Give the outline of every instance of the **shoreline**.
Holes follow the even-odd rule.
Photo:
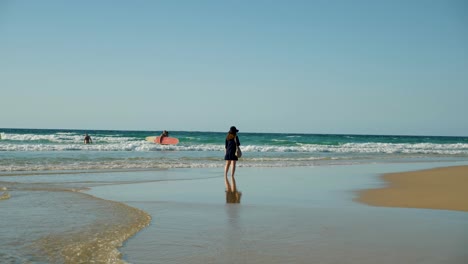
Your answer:
[[[106,204],[105,206],[112,215],[112,219],[100,219],[89,225],[76,231],[69,231],[62,233],[51,234],[41,238],[35,242],[35,246],[53,262],[76,263],[101,262],[126,263],[122,258],[123,254],[119,250],[128,239],[132,237],[142,230],[150,225],[152,218],[147,212],[124,203],[105,199],[81,192],[76,192],[86,199],[91,199]]]
[[[451,166],[449,167],[441,167],[432,169],[385,174],[379,177],[387,184],[382,188],[375,188],[364,190],[358,192],[359,196],[356,201],[373,206],[412,208],[447,210],[468,212],[468,166]]]

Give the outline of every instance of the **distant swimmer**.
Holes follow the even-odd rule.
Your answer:
[[[92,143],[92,140],[90,136],[86,133],[85,136],[84,140],[84,144],[87,144]]]

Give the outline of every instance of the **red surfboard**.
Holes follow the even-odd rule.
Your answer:
[[[160,136],[154,137],[156,136],[151,136],[146,138],[147,141],[159,144],[166,145],[173,145],[179,143],[179,140],[177,138],[169,137],[165,137],[164,136],[162,144],[160,141]]]

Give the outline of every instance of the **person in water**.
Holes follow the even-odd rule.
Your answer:
[[[169,137],[169,132],[165,130],[161,133],[159,142],[162,143],[163,142],[163,138],[165,137]]]
[[[84,140],[84,144],[87,144],[92,143],[92,140],[90,136],[86,133],[85,136]]]
[[[236,167],[236,163],[238,159],[236,155],[236,150],[237,146],[240,146],[240,142],[236,132],[240,131],[234,126],[232,126],[229,131],[226,137],[225,142],[225,156],[224,158],[226,161],[224,173],[225,182],[226,188],[226,192],[237,192],[235,177],[234,178]],[[228,172],[232,164],[231,173],[231,178],[232,186],[228,179]]]

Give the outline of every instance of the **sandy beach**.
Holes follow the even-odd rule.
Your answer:
[[[451,167],[445,167],[426,170],[386,174],[381,177],[389,184],[385,188],[371,189],[360,192],[358,201],[375,206],[398,207],[438,209],[447,210],[468,211],[468,166],[455,166]]]

